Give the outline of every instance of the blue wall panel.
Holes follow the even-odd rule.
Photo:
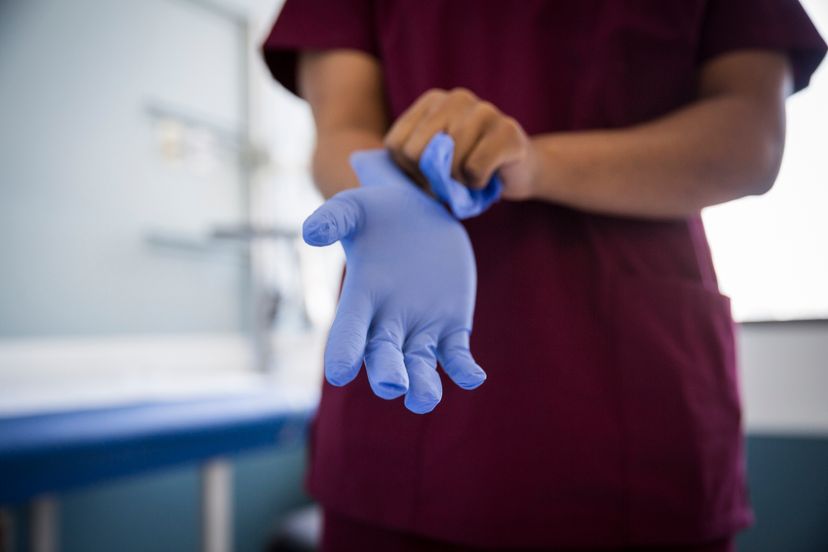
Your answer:
[[[199,507],[200,489],[198,469],[195,465],[121,479],[92,488],[59,495],[60,552],[179,552],[198,551],[200,547]],[[272,528],[282,514],[309,502],[302,488],[305,461],[305,449],[295,448],[282,451],[268,450],[245,454],[233,459],[234,509],[234,545],[236,552],[261,552]],[[17,530],[17,551],[22,552],[27,548],[27,512],[23,506],[12,512]]]
[[[748,440],[748,470],[752,500],[756,516],[756,524],[739,537],[739,552],[828,552],[828,439],[792,437],[751,436]]]

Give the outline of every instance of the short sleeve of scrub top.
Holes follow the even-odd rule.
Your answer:
[[[310,50],[351,49],[377,55],[376,33],[373,24],[372,3],[365,0],[302,0],[286,2],[275,24],[264,43],[262,49],[266,63],[274,78],[292,92],[297,93],[296,70],[298,49]]]
[[[792,65],[795,91],[800,90],[808,85],[811,76],[825,55],[825,44],[798,0],[710,0],[707,4],[701,33],[700,62],[737,50],[750,49],[772,49],[786,53]]]

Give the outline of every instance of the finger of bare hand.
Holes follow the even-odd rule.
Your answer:
[[[408,138],[423,115],[429,112],[439,105],[448,94],[445,90],[439,89],[432,89],[421,95],[403,114],[399,116],[386,135],[384,142],[386,147],[391,150],[399,150]]]
[[[461,169],[468,157],[487,130],[501,116],[499,111],[490,102],[478,102],[467,112],[465,117],[455,119],[448,124],[447,133],[453,138],[455,145],[451,171],[452,176],[459,181],[464,179]]]
[[[464,119],[479,101],[470,91],[463,89],[453,89],[438,104],[434,104],[431,109],[423,113],[401,148],[402,155],[411,162],[416,163],[435,134],[447,130],[456,121]]]
[[[528,140],[517,122],[513,119],[506,117],[501,119],[486,132],[475,145],[463,164],[461,170],[467,184],[470,188],[480,189],[484,188],[499,167],[505,164],[520,160],[525,154]]]

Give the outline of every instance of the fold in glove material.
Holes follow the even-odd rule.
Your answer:
[[[476,216],[488,209],[493,203],[499,200],[502,190],[502,182],[496,173],[483,189],[478,190],[469,188],[451,177],[451,167],[454,150],[454,141],[447,133],[436,133],[429,143],[420,158],[419,165],[420,170],[427,179],[436,195],[448,205],[455,217],[462,220]]]

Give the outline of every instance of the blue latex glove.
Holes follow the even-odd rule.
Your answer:
[[[482,384],[487,376],[470,355],[469,341],[476,290],[476,268],[471,244],[464,228],[443,206],[420,190],[398,169],[384,149],[354,153],[350,161],[363,187],[340,192],[328,200],[304,222],[303,238],[309,245],[324,246],[340,240],[345,250],[347,270],[335,319],[331,329],[325,353],[325,375],[331,384],[342,387],[356,377],[364,359],[370,384],[375,394],[387,400],[405,395],[405,407],[416,413],[430,412],[442,398],[442,385],[436,369],[437,358],[448,376],[463,389],[472,389]]]
[[[419,168],[431,185],[432,189],[439,198],[446,203],[457,218],[464,219],[476,216],[486,210],[495,202],[499,200],[502,189],[502,183],[496,173],[490,180],[484,188],[479,190],[469,188],[451,177],[451,166],[454,150],[454,141],[448,134],[442,132],[435,135],[428,144],[420,157]]]

